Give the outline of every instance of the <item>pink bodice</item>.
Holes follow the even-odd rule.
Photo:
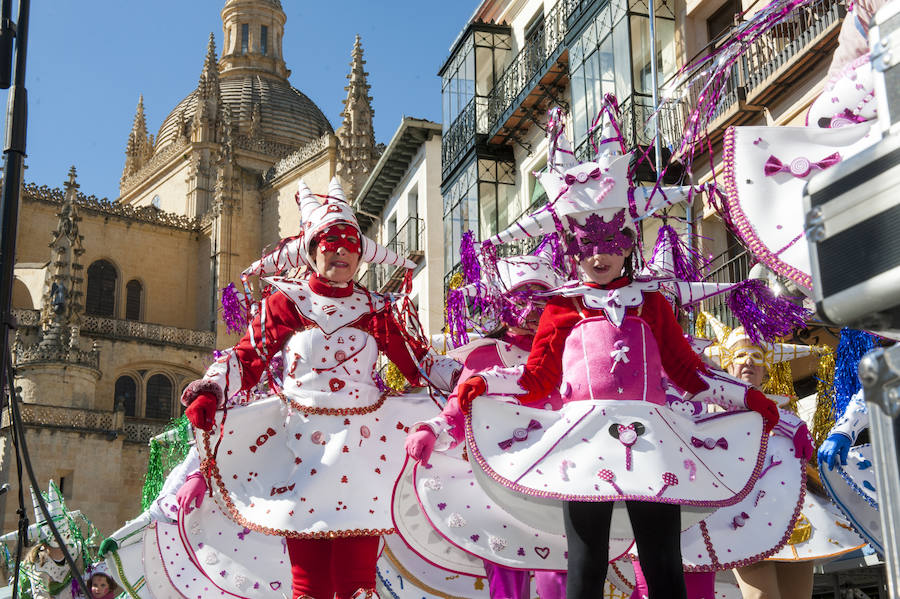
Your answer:
[[[638,317],[627,315],[619,328],[603,317],[588,317],[577,323],[566,340],[563,353],[563,374],[561,393],[565,402],[598,399],[642,400],[661,405],[665,404],[665,387],[662,380],[662,368],[659,350],[654,335],[646,323]]]

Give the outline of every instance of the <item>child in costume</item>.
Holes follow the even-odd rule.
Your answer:
[[[414,266],[363,235],[336,179],[322,204],[301,181],[297,197],[302,223],[300,235],[281,246],[269,261],[297,264],[299,258],[314,271],[307,280],[272,276],[265,279],[272,292],[262,301],[244,338],[233,348],[222,352],[203,378],[189,385],[182,397],[189,420],[197,429],[212,431],[217,410],[223,410],[216,432],[205,432],[200,441],[203,474],[210,478],[218,507],[247,529],[285,538],[291,564],[293,596],[316,599],[373,597],[379,536],[393,532],[390,517],[390,493],[395,473],[386,459],[402,447],[407,427],[427,414],[426,405],[389,397],[376,386],[374,364],[382,351],[410,381],[419,381],[419,362],[427,352],[426,344],[409,332],[391,298],[373,293],[352,281],[360,261],[410,267]],[[225,401],[253,387],[278,356],[283,359],[283,387],[273,387],[273,396],[242,407],[230,419]]]
[[[743,498],[759,473],[766,444],[761,418],[751,412],[728,412],[715,419],[694,422],[667,408],[663,375],[696,398],[762,414],[767,430],[778,422],[777,407],[760,393],[734,378],[707,370],[684,336],[656,281],[632,277],[636,230],[635,218],[653,209],[652,202],[628,183],[628,156],[618,155],[618,137],[607,132],[596,161],[550,169],[540,180],[552,202],[489,241],[493,244],[561,230],[571,238],[570,252],[579,262],[581,281],[564,286],[547,301],[525,368],[496,368],[465,381],[458,390],[460,408],[467,413],[466,437],[481,485],[505,508],[537,527],[554,528],[562,522],[568,541],[568,598],[595,597],[605,579],[610,531],[622,523],[612,517],[615,504],[626,505],[651,597],[685,597],[680,547],[682,505],[687,513],[705,513]],[[532,408],[528,404],[541,404],[557,388],[564,400],[559,412]],[[485,394],[513,395],[521,405],[478,398]],[[688,439],[711,439],[712,448],[695,448]]]
[[[513,519],[474,486],[470,469],[464,460],[440,456],[430,465],[433,449],[443,452],[458,446],[464,439],[465,424],[455,391],[439,416],[417,425],[407,438],[406,447],[408,454],[428,471],[416,467],[416,486],[422,485],[417,499],[434,529],[450,543],[481,559],[487,576],[491,596],[495,599],[519,599],[530,597],[531,569],[538,568],[534,574],[538,595],[543,599],[555,599],[565,597],[565,572],[551,570],[553,562],[561,570],[565,570],[564,550],[565,542],[560,536],[552,539]],[[553,269],[548,254],[512,257],[497,260],[495,277],[479,270],[469,274],[469,285],[460,290],[451,290],[448,306],[465,305],[464,295],[472,302],[483,305],[479,320],[501,325],[494,332],[451,351],[450,355],[463,362],[462,380],[494,366],[514,366],[522,364],[527,357],[543,303],[535,294],[558,286],[565,280]],[[434,560],[440,552],[421,548],[421,534],[414,536],[413,527],[405,527],[404,539]],[[448,322],[464,336],[467,322],[476,321],[448,309]],[[550,549],[551,543],[558,546],[548,564],[549,555],[532,551],[532,546]],[[551,407],[559,407],[559,395],[551,399]],[[444,562],[449,569],[460,569],[460,565]],[[395,503],[395,522],[402,508]],[[477,268],[477,261],[472,255],[469,259]],[[516,552],[520,545],[529,549]],[[475,521],[480,516],[487,517],[484,521]]]
[[[121,592],[118,586],[109,574],[102,570],[96,570],[89,575],[88,582],[88,587],[91,593],[93,599],[113,599]]]

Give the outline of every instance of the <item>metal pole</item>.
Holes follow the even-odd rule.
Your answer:
[[[653,119],[655,138],[654,146],[655,168],[658,182],[662,167],[661,140],[659,122],[659,101],[658,96],[659,84],[657,66],[657,54],[655,18],[655,4],[656,0],[648,0],[649,4],[649,18],[651,77],[652,93],[653,115]]]
[[[12,328],[11,317],[11,296],[14,273],[18,210],[26,143],[27,105],[27,91],[25,87],[25,69],[27,50],[27,37],[30,0],[20,0],[15,31],[15,60],[13,85],[9,88],[6,119],[6,131],[4,152],[4,173],[0,206],[0,382],[5,380],[2,374],[7,364],[9,332]]]
[[[898,457],[895,420],[900,413],[900,343],[888,348],[878,348],[867,353],[861,360],[859,366],[859,377],[864,389],[864,395],[868,407],[878,500],[879,515],[882,527],[885,569],[890,597],[900,597],[900,535],[896,534],[900,527],[900,468]]]

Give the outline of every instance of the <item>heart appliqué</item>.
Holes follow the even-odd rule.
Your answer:
[[[543,559],[547,559],[549,555],[550,551],[549,547],[535,547],[534,549],[536,554]]]
[[[338,308],[337,306],[329,304],[329,305],[324,306],[323,305],[322,310],[326,315],[330,316],[337,312]]]
[[[329,387],[332,392],[336,392],[340,390],[345,386],[345,382],[341,380],[336,378],[329,379]]]
[[[277,591],[281,586],[281,582],[279,581],[275,581],[269,583],[270,588],[274,591]]]

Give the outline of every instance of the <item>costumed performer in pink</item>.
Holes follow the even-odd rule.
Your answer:
[[[440,415],[418,425],[407,437],[406,447],[410,457],[419,462],[416,473],[418,501],[435,530],[450,543],[482,559],[492,599],[524,599],[530,597],[531,577],[533,568],[537,594],[542,599],[560,599],[565,597],[565,540],[560,534],[553,538],[515,520],[489,499],[473,481],[471,469],[465,461],[439,455],[430,463],[433,451],[446,452],[464,441],[465,421],[454,390]],[[455,340],[466,344],[448,353],[464,363],[460,381],[495,366],[513,366],[525,364],[544,303],[535,293],[560,286],[565,280],[553,267],[549,253],[504,258],[497,261],[493,277],[482,271],[473,252],[470,232],[464,236],[462,253],[467,286],[448,293],[448,321]],[[428,542],[409,527],[403,538],[414,547]],[[467,328],[487,330],[487,335],[467,343]],[[467,301],[480,307],[481,314],[468,316]],[[558,408],[561,400],[557,394],[549,400],[548,408]],[[427,552],[435,561],[442,552],[433,549]],[[395,497],[395,521],[400,517]],[[563,571],[553,571],[554,564]]]
[[[375,381],[375,363],[382,351],[411,382],[420,380],[419,364],[428,345],[409,331],[392,297],[370,292],[352,280],[361,261],[409,267],[414,265],[364,236],[336,178],[321,202],[301,181],[297,198],[301,216],[301,234],[278,247],[277,263],[285,253],[300,257],[313,270],[308,279],[293,279],[274,276],[263,279],[270,287],[241,342],[221,354],[202,379],[190,384],[181,398],[192,425],[204,432],[198,443],[203,460],[201,469],[210,480],[216,502],[235,522],[258,532],[285,537],[291,564],[293,598],[344,599],[375,596],[376,565],[380,535],[393,533],[389,503],[395,473],[387,459],[401,450],[409,424],[427,417],[427,410],[381,392]],[[279,355],[283,360],[283,388],[273,388],[273,397],[235,410],[235,421],[229,420],[225,400],[252,388]]]
[[[605,582],[611,529],[623,523],[613,516],[614,506],[625,504],[631,525],[627,535],[636,540],[651,598],[686,597],[680,546],[682,510],[704,514],[743,498],[760,472],[768,430],[778,422],[777,406],[762,394],[732,377],[707,370],[684,336],[656,281],[633,278],[637,218],[653,209],[652,199],[671,203],[659,189],[649,197],[629,184],[628,155],[621,155],[621,138],[606,127],[596,160],[546,172],[541,178],[551,203],[488,241],[487,253],[493,244],[559,231],[570,239],[569,252],[578,262],[581,280],[563,287],[550,298],[541,318],[527,363],[520,369],[496,368],[465,381],[458,390],[460,409],[468,413],[466,439],[482,485],[508,510],[535,525],[551,527],[561,518],[568,541],[568,598],[595,597]],[[698,423],[666,407],[664,376],[697,398],[740,410]],[[559,411],[537,409],[555,389],[560,389],[564,404]],[[726,438],[730,441],[702,451],[688,442],[690,438]],[[485,394],[514,395],[521,405],[481,398]]]

